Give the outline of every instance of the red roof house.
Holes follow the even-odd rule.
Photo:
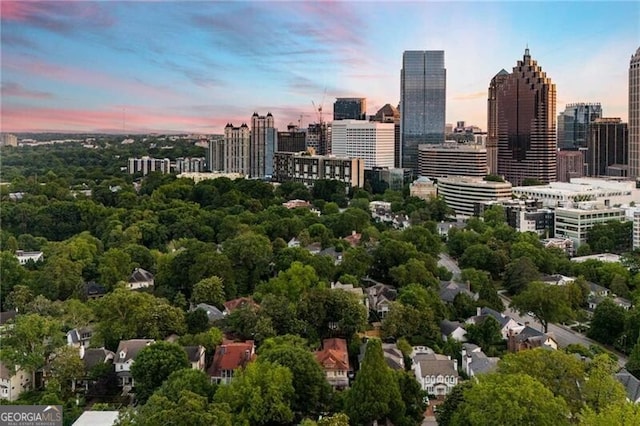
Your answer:
[[[242,342],[224,342],[216,348],[212,364],[208,371],[210,377],[213,382],[227,384],[232,378],[235,370],[243,367],[256,358],[254,340]]]

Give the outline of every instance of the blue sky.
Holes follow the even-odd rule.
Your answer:
[[[227,122],[248,122],[252,113],[272,112],[280,129],[302,117],[303,126],[317,119],[311,102],[323,103],[325,118],[330,118],[335,96],[366,96],[370,115],[386,103],[398,105],[402,51],[406,50],[444,50],[447,73],[447,122],[463,120],[486,129],[486,94],[489,81],[502,68],[510,71],[528,44],[532,54],[557,87],[559,112],[571,102],[602,102],[604,115],[627,118],[628,61],[640,44],[640,2],[394,2],[390,1],[310,2],[296,1],[174,2],[1,1],[1,126],[3,131],[110,131],[119,132],[176,131],[219,134]]]

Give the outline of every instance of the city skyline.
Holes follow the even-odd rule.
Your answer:
[[[1,131],[101,131],[130,133],[165,132],[223,133],[226,123],[249,123],[253,112],[272,112],[276,127],[283,130],[289,122],[297,123],[302,113],[302,126],[317,120],[312,101],[323,106],[325,120],[331,119],[335,97],[367,97],[367,114],[373,114],[386,103],[397,105],[400,99],[400,72],[404,50],[445,50],[447,76],[446,123],[462,120],[487,130],[487,85],[501,68],[509,69],[527,47],[552,78],[558,89],[557,110],[561,111],[567,103],[600,102],[605,116],[627,119],[629,59],[639,46],[640,5],[634,2],[500,3],[474,2],[437,3],[371,2],[326,3],[312,2],[1,2],[2,99]]]

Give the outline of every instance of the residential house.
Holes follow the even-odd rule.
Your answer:
[[[85,296],[89,299],[96,299],[102,297],[107,293],[105,287],[93,281],[90,282],[84,284]]]
[[[353,372],[350,366],[346,340],[338,338],[324,339],[322,350],[316,352],[315,357],[322,367],[325,373],[327,381],[331,384],[334,389],[339,390],[345,389],[349,387],[349,377]]]
[[[588,298],[588,310],[592,312],[596,309],[598,305],[606,299],[610,299],[617,305],[621,307],[625,310],[630,310],[633,306],[632,302],[624,298],[613,295],[608,296],[604,296],[596,295],[598,296],[590,295]]]
[[[132,364],[140,351],[155,342],[151,339],[132,339],[130,340],[122,340],[119,344],[115,356],[114,362],[116,374],[119,380],[119,386],[129,388],[133,388],[135,385],[133,378],[130,372]]]
[[[331,282],[331,290],[342,290],[355,295],[358,300],[364,305],[366,305],[365,300],[366,299],[362,288],[360,287],[355,287],[351,284],[343,284],[339,282]]]
[[[548,349],[557,350],[559,345],[552,334],[546,334],[527,325],[517,334],[514,330],[510,330],[507,339],[507,349],[511,352],[517,352],[523,350],[532,349],[540,347]]]
[[[322,250],[318,253],[318,255],[331,257],[334,263],[334,265],[338,265],[342,262],[343,258],[343,253],[338,251],[333,247],[329,247]]]
[[[362,233],[357,233],[354,229],[351,234],[351,235],[348,236],[343,238],[351,247],[356,247],[360,244],[362,237]]]
[[[566,276],[559,274],[554,274],[552,275],[545,275],[541,277],[539,281],[549,285],[553,285],[564,286],[576,280],[575,278]]]
[[[12,311],[8,311],[0,312],[0,335],[9,328],[10,328],[13,323],[17,313],[15,310],[10,310]]]
[[[255,346],[253,340],[242,342],[225,342],[217,347],[214,356],[213,361],[208,371],[210,377],[212,382],[226,384],[230,382],[236,370],[242,368],[255,359]]]
[[[468,282],[464,284],[458,283],[451,281],[440,281],[440,290],[439,295],[441,300],[447,303],[453,304],[456,296],[461,293],[465,294],[475,301],[478,300],[479,296],[477,293],[473,293],[470,289],[470,285]]]
[[[404,356],[395,343],[382,343],[383,356],[388,366],[394,370],[404,371],[405,369]],[[358,362],[361,364],[364,358],[366,351],[367,343],[365,343],[360,346],[360,352],[358,356]]]
[[[152,288],[154,285],[154,275],[148,271],[142,268],[135,268],[129,278],[127,284],[127,289],[134,290],[148,288]]]
[[[72,425],[73,426],[112,426],[118,423],[117,421],[120,414],[119,411],[84,411]]]
[[[93,334],[93,330],[89,327],[83,327],[81,328],[75,328],[70,330],[66,333],[67,341],[68,346],[71,346],[76,348],[89,346],[90,340]]]
[[[384,319],[390,310],[391,304],[397,298],[397,289],[389,285],[385,284],[369,279],[363,279],[364,284],[370,283],[374,284],[364,289],[367,298],[366,301],[368,309],[376,314],[378,319]]]
[[[440,328],[443,340],[446,341],[450,338],[455,340],[459,342],[466,342],[466,330],[460,322],[455,321],[443,320],[440,324]]]
[[[189,309],[194,312],[194,310],[201,309],[205,311],[207,315],[209,323],[212,323],[216,321],[220,320],[224,318],[225,314],[216,307],[215,306],[203,303],[201,303]]]
[[[300,247],[300,240],[295,237],[292,237],[287,244],[288,247],[291,248]]]
[[[13,368],[1,362],[0,363],[0,399],[11,401],[17,400],[22,393],[30,389],[32,385],[31,381],[32,375],[21,369],[19,367]]]
[[[504,339],[507,339],[511,329],[516,335],[525,327],[512,318],[487,307],[478,307],[476,316],[472,316],[466,320],[466,324],[479,324],[487,318],[492,317],[497,320],[500,325],[500,332]]]
[[[631,402],[636,404],[640,403],[640,380],[634,376],[625,369],[621,369],[615,376],[618,381],[622,384],[626,391],[627,399]]]
[[[464,343],[462,346],[461,357],[462,371],[470,378],[480,374],[490,373],[496,370],[500,357],[487,357],[486,355],[479,346],[469,343]]]
[[[205,355],[206,351],[203,345],[196,346],[184,346],[183,348],[191,365],[192,369],[200,370],[201,371],[205,371],[206,365]]]
[[[36,262],[42,261],[44,259],[43,252],[39,251],[30,251],[16,250],[15,255],[21,265],[26,265],[29,261]]]
[[[225,302],[224,305],[224,309],[223,313],[225,316],[230,314],[235,310],[242,307],[249,306],[256,309],[260,306],[255,302],[254,302],[252,298],[248,297],[241,297]]]
[[[104,365],[111,370],[110,368],[113,364],[116,357],[115,353],[104,348],[86,348],[80,345],[79,350],[79,356],[83,361],[86,374],[85,377],[76,380],[76,388],[83,389],[87,392],[93,386],[97,384],[98,380],[93,376],[92,372],[100,366]]]
[[[306,250],[313,255],[319,255],[322,250],[322,244],[319,242],[315,242],[310,244],[305,247]]]
[[[454,387],[458,384],[459,377],[457,361],[449,356],[434,353],[430,348],[420,347],[414,347],[412,353],[412,368],[416,378],[422,389],[430,395],[434,395],[437,397],[443,397],[449,394]]]

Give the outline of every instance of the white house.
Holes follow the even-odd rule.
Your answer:
[[[448,356],[434,353],[430,348],[414,347],[412,354],[412,362],[414,374],[422,389],[431,395],[440,396],[448,395],[454,387],[458,384],[459,376],[457,368],[457,361],[452,359]]]
[[[459,342],[466,342],[466,331],[462,325],[462,324],[456,321],[443,320],[440,324],[440,328],[443,340],[448,340],[446,339],[451,338]]]
[[[18,260],[21,265],[25,265],[29,261],[38,262],[43,260],[43,252],[39,251],[34,251],[32,252],[20,250],[16,250],[15,254]]]
[[[520,333],[524,328],[525,326],[519,323],[512,318],[494,310],[486,307],[481,308],[477,307],[477,315],[469,318],[466,321],[467,324],[479,324],[489,317],[492,317],[497,320],[500,325],[500,332],[505,341],[508,337],[511,330],[516,334]]]
[[[0,361],[0,399],[11,401],[18,399],[21,393],[30,389],[31,387],[31,374],[19,368],[10,368]]]
[[[470,378],[480,374],[493,372],[497,367],[498,362],[500,358],[496,357],[487,357],[486,355],[479,346],[469,343],[464,343],[462,346],[461,356],[462,354],[462,371]]]
[[[134,381],[130,371],[137,355],[142,349],[154,343],[154,340],[150,339],[133,339],[120,341],[115,356],[114,364],[116,374],[119,380],[119,385],[122,387],[134,387]]]
[[[127,287],[128,289],[133,290],[151,287],[155,286],[154,285],[154,275],[144,269],[140,268],[135,268],[130,276],[128,280]]]

